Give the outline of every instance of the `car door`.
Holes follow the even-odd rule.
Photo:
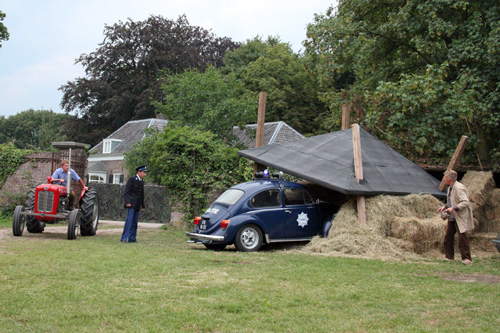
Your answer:
[[[317,207],[312,197],[308,191],[300,188],[285,188],[283,189],[284,205],[284,218],[285,238],[300,238],[311,237],[317,235],[319,230],[320,224]]]
[[[284,232],[284,221],[283,217],[284,213],[281,200],[280,189],[268,189],[255,194],[249,201],[248,206],[252,210],[248,212],[253,215],[263,223],[266,225],[267,231],[270,239],[283,238]]]

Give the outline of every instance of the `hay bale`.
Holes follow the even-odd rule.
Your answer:
[[[471,207],[473,211],[475,222],[475,231],[480,232],[490,231],[493,226],[488,216],[488,212],[492,209],[492,194],[496,188],[492,172],[468,171],[460,181],[466,186],[471,204]]]
[[[421,219],[414,217],[395,217],[393,222],[390,236],[406,240],[411,246],[411,250],[418,254],[422,254],[430,250],[441,248],[445,233],[447,222],[443,220],[438,216],[432,217],[434,218]]]
[[[484,219],[482,220],[481,227],[480,231],[487,232],[496,232],[500,231],[500,189],[496,189],[491,192],[489,202],[489,206],[485,207],[484,212]]]
[[[468,192],[470,201],[473,203],[473,208],[489,204],[489,200],[492,192],[496,187],[493,176],[493,172],[468,171],[464,176],[461,181],[466,187]]]
[[[356,210],[356,200],[350,200],[342,206],[332,222],[332,227],[327,238],[316,238],[308,245],[304,247],[304,251],[334,255],[357,256],[382,259],[389,258],[398,258],[403,259],[416,258],[415,249],[422,252],[424,248],[430,248],[429,243],[423,246],[414,244],[416,237],[396,238],[391,236],[391,232],[395,218],[420,219],[431,219],[436,217],[436,211],[443,204],[439,200],[430,195],[420,195],[412,194],[405,196],[391,196],[383,195],[367,198],[366,202],[367,220],[367,225],[363,226],[359,223]],[[398,226],[402,229],[402,220],[398,220]]]

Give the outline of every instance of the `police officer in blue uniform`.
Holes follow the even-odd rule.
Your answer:
[[[144,198],[144,187],[143,180],[146,175],[147,169],[145,165],[143,165],[136,168],[137,174],[129,178],[126,184],[124,196],[125,207],[127,210],[127,215],[122,236],[121,237],[121,242],[136,242],[137,228],[138,224],[139,212],[145,209]]]

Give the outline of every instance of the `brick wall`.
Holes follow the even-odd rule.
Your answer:
[[[47,183],[47,177],[51,176],[55,167],[59,167],[59,158],[54,162],[54,156],[52,152],[41,152],[32,154],[25,157],[25,161],[14,174],[10,175],[5,182],[0,190],[0,205],[24,204],[30,189],[44,183]],[[81,184],[79,187],[76,182],[72,182],[72,186],[77,194],[81,189]],[[82,177],[86,175],[78,174]]]

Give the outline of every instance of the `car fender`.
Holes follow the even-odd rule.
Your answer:
[[[237,233],[243,225],[253,224],[258,226],[262,231],[264,235],[268,235],[268,231],[266,226],[261,219],[254,215],[248,214],[244,214],[229,218],[230,222],[226,231],[226,235],[227,239],[231,239],[233,241]]]
[[[329,231],[332,225],[332,221],[330,220],[325,222],[324,221],[321,232],[321,237],[327,237],[329,233]]]

